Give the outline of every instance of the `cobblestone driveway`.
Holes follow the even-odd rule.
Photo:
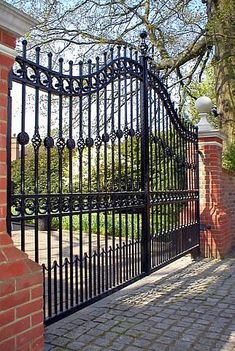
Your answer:
[[[211,351],[226,351],[235,350],[235,252],[230,257],[221,261],[204,259],[187,265],[187,258],[163,269],[120,291],[46,328],[46,338],[45,350],[50,351],[109,350],[139,351],[143,350],[156,351],[182,351],[186,350]],[[165,274],[171,270],[169,274],[159,280],[159,274]]]

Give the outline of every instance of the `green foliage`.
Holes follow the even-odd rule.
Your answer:
[[[199,119],[198,113],[195,107],[195,99],[199,98],[199,97],[204,95],[210,97],[215,106],[216,104],[215,79],[213,65],[210,65],[205,71],[203,80],[200,82],[193,81],[190,86],[190,90],[191,94],[194,97],[190,97],[189,104],[189,114],[192,119],[194,123],[197,123]],[[216,119],[211,116],[209,117],[210,121],[216,126],[217,122],[218,123]]]
[[[35,179],[35,172],[38,171],[38,193],[48,193],[47,183],[48,185],[47,162],[48,158],[46,149],[41,147],[38,154],[38,166],[36,171],[35,166],[35,153],[33,147],[30,145],[26,147],[25,154],[25,165],[24,180],[25,190],[24,188],[26,194],[32,194],[36,193],[34,177]],[[58,152],[55,148],[50,150],[50,193],[57,193],[59,185],[59,161]],[[11,169],[12,175],[12,180],[14,184],[14,193],[20,193],[22,180],[21,173],[21,159],[18,159],[14,161],[13,160]],[[68,151],[64,150],[62,158],[62,170],[63,174],[62,181],[63,188],[65,192],[68,187],[67,183],[66,176],[68,165]]]
[[[89,229],[92,234],[109,235],[107,236],[123,237],[127,236],[136,239],[141,235],[141,226],[142,218],[141,214],[131,213],[132,212],[123,213],[116,211],[116,213],[109,212],[103,213],[105,212],[86,214],[82,214],[82,216],[76,215],[72,215],[72,227],[73,231],[79,232],[80,226],[82,226],[82,233],[89,233]],[[162,228],[164,228],[166,232],[170,232],[176,227],[179,220],[179,213],[184,209],[184,204],[174,204],[172,205],[162,205],[153,207],[150,218],[150,225],[153,236],[154,234],[162,232]],[[62,226],[64,230],[70,230],[70,218],[67,216],[62,218]],[[58,218],[52,218],[52,228],[58,228]]]
[[[235,143],[231,143],[226,150],[223,155],[223,165],[226,169],[231,171],[235,171]]]
[[[89,227],[93,235],[99,233],[102,235],[106,234],[110,236],[114,235],[116,237],[120,236],[124,236],[127,232],[129,237],[133,236],[136,240],[138,236],[138,222],[140,223],[141,221],[137,214],[114,214],[114,218],[111,212],[107,213],[99,213],[99,217],[97,213],[85,214],[82,215],[82,232],[89,233]],[[80,216],[73,216],[72,222],[73,226],[73,230],[79,231],[80,225]],[[70,229],[70,224],[69,217],[63,217],[63,229],[68,230]],[[139,227],[139,235],[141,229]]]

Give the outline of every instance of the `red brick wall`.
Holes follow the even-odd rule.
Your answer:
[[[0,27],[0,40],[1,44],[3,44],[9,47],[14,48],[15,48],[16,43],[16,39],[15,36],[8,32],[4,29],[1,29]]]
[[[11,239],[6,231],[6,191],[7,187],[6,180],[7,175],[6,158],[7,109],[8,95],[8,73],[15,59],[0,53],[0,351],[39,351],[43,350],[43,302],[42,279],[42,274],[40,266],[34,262],[28,259],[27,255],[14,247]],[[0,30],[0,43],[12,48],[15,48],[15,38],[4,30]]]
[[[231,250],[231,241],[232,237],[231,232],[231,220],[225,197],[223,186],[222,157],[222,138],[208,136],[208,138],[199,138],[199,148],[203,156],[200,159],[200,216],[201,224],[207,225],[207,229],[201,232],[201,242],[200,247],[202,255],[206,257],[223,257]]]
[[[234,247],[235,245],[235,172],[227,171],[229,170],[222,169],[222,189],[224,200],[225,205],[229,212],[229,214],[231,221],[232,244]]]

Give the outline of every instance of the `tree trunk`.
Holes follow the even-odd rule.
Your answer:
[[[211,3],[211,15],[209,29],[214,38],[215,50],[214,60],[213,61],[215,72],[216,94],[218,111],[220,115],[221,126],[223,130],[227,135],[228,144],[235,141],[235,0],[213,0]]]

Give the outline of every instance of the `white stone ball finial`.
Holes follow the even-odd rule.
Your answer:
[[[213,104],[210,98],[206,96],[202,96],[198,98],[195,103],[195,106],[199,114],[202,113],[207,113],[207,114],[211,112],[213,105]]]
[[[213,104],[210,98],[206,96],[202,96],[198,98],[195,103],[195,106],[198,112],[200,119],[197,125],[198,127],[199,134],[202,133],[209,132],[213,130],[215,130],[214,129],[208,121],[207,118],[208,114],[210,113],[213,106]]]

